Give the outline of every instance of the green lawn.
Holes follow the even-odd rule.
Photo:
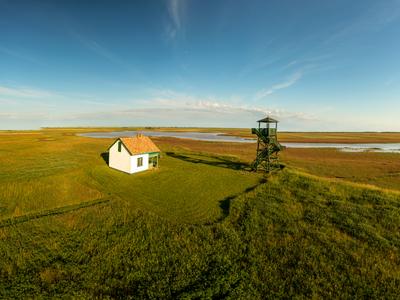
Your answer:
[[[224,162],[215,157],[189,153],[172,153],[168,152],[163,154],[160,162],[161,166],[158,170],[153,170],[132,175],[127,174],[111,169],[106,164],[101,164],[89,170],[91,176],[98,185],[99,190],[106,194],[115,196],[131,209],[138,208],[147,210],[173,221],[191,223],[206,223],[223,217],[225,201],[259,185],[262,179],[262,175],[244,171],[238,171],[234,169],[241,164],[231,161],[223,166]]]

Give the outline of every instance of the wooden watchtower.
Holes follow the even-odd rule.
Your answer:
[[[254,171],[263,170],[269,173],[274,169],[280,168],[278,153],[282,148],[277,139],[277,127],[278,121],[268,116],[267,117],[258,121],[258,128],[252,128],[252,134],[257,134],[257,149],[256,158],[253,163],[252,167]]]

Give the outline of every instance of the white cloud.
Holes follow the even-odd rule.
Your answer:
[[[164,110],[171,110],[177,112],[189,112],[187,111],[201,113],[204,115],[217,116],[221,118],[228,117],[236,117],[238,121],[242,118],[253,119],[260,118],[266,115],[270,115],[278,118],[287,119],[293,119],[307,121],[317,120],[315,116],[309,113],[299,112],[292,112],[281,109],[248,105],[244,104],[240,97],[234,96],[230,97],[227,99],[221,99],[214,97],[199,97],[169,90],[163,90],[154,92],[154,96],[142,102],[142,108],[150,111],[154,108]]]
[[[255,95],[255,100],[259,100],[268,96],[274,93],[278,90],[284,89],[288,88],[293,85],[299,80],[303,77],[303,72],[299,71],[295,73],[285,81],[280,83],[278,83],[268,88],[258,91]]]
[[[243,104],[240,97],[234,96],[222,100],[215,97],[200,97],[168,90],[154,91],[149,97],[140,101],[133,101],[129,106],[126,101],[124,107],[111,104],[107,105],[100,105],[95,101],[82,101],[80,107],[66,107],[62,110],[45,110],[25,112],[21,111],[1,112],[0,117],[4,120],[25,122],[30,121],[35,122],[41,126],[86,126],[100,125],[121,126],[135,125],[140,126],[166,126],[245,127],[254,125],[255,121],[268,114],[281,120],[289,120],[293,122],[308,122],[316,120],[315,116],[302,112],[292,112],[277,108],[271,108],[260,106],[254,106]]]
[[[48,116],[40,120],[45,121],[56,121],[60,124],[65,124],[65,121],[72,122],[76,125],[88,123],[99,126],[105,123],[111,123],[117,126],[135,125],[138,126],[189,126],[212,127],[245,127],[254,125],[256,120],[263,118],[267,114],[277,118],[282,121],[287,120],[294,122],[310,123],[308,122],[318,121],[315,116],[304,113],[295,113],[277,109],[269,109],[253,107],[237,107],[219,103],[206,103],[202,102],[191,105],[188,104],[177,107],[176,105],[160,107],[146,108],[136,108],[120,110],[104,110],[96,112],[78,112],[55,116]]]
[[[245,103],[243,99],[237,96],[222,98],[212,96],[200,97],[195,95],[182,93],[171,90],[157,90],[150,93],[148,97],[141,100],[123,101],[124,106],[109,102],[105,105],[98,105],[97,100],[87,100],[79,102],[79,107],[75,104],[44,108],[29,109],[24,111],[20,109],[3,109],[0,113],[0,129],[35,128],[42,126],[186,126],[209,127],[236,127],[249,128],[256,125],[255,122],[267,115],[277,118],[281,122],[280,129],[285,130],[295,130],[299,131],[316,130],[328,131],[341,130],[400,130],[398,119],[395,112],[382,118],[371,121],[374,116],[365,115],[359,120],[351,114],[344,116],[342,112],[333,110],[329,108],[310,111],[292,111],[279,107],[270,107],[262,105],[250,105]]]

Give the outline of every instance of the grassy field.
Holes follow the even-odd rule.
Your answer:
[[[281,152],[281,159],[284,164],[291,168],[318,176],[328,177],[328,178],[367,184],[389,189],[400,190],[400,154],[396,153],[387,153],[365,152],[356,153],[344,152],[334,149],[303,149],[289,148]],[[223,156],[228,154],[233,156],[245,163],[250,163],[254,158],[256,148],[255,144],[224,143],[216,143],[170,138],[154,139],[167,150],[173,144],[175,148],[188,151],[211,153],[217,154]]]
[[[231,157],[223,168],[213,168],[213,165],[224,163],[224,156],[207,157],[207,163],[187,164],[186,161],[201,158],[201,154],[194,155],[183,152],[176,153],[171,150],[163,153],[162,162],[163,167],[157,170],[132,176],[109,168],[101,155],[112,141],[105,139],[99,140],[79,137],[63,132],[57,132],[34,135],[12,135],[1,141],[2,162],[0,168],[0,210],[0,218],[14,217],[49,209],[97,199],[109,195],[125,200],[129,205],[147,208],[167,217],[196,222],[204,222],[220,217],[220,201],[239,194],[260,183],[261,175],[237,170],[242,164]]]
[[[332,149],[286,149],[282,154],[282,159],[288,165],[294,168],[316,175],[331,178],[335,178],[343,180],[373,185],[389,189],[400,190],[400,154],[396,153],[378,153],[368,152],[352,153],[339,151]]]
[[[207,223],[222,217],[224,201],[247,191],[257,186],[262,181],[262,177],[258,174],[236,171],[235,168],[240,168],[241,164],[230,160],[222,167],[223,157],[215,157],[198,154],[167,152],[162,156],[162,168],[132,176],[111,169],[104,165],[96,167],[90,170],[90,176],[99,184],[98,188],[105,194],[110,192],[124,202],[130,209],[137,208],[149,210],[171,221],[190,223]]]
[[[0,298],[64,297],[87,298],[247,298],[397,298],[400,281],[400,205],[399,154],[361,153],[347,153],[334,150],[289,149],[282,153],[282,159],[287,166],[283,172],[267,177],[247,171],[248,163],[254,158],[254,145],[203,142],[168,138],[154,139],[163,152],[160,169],[131,176],[108,168],[102,154],[110,143],[110,139],[92,139],[75,136],[76,129],[0,133],[0,266]]]

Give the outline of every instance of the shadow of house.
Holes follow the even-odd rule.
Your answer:
[[[104,152],[100,154],[101,158],[105,161],[108,166],[109,162],[109,154],[108,152]]]
[[[188,162],[199,164],[204,164],[219,167],[227,168],[235,170],[245,170],[250,171],[251,169],[249,165],[245,163],[241,162],[233,161],[230,158],[213,156],[213,157],[208,156],[199,154],[193,156],[178,154],[174,152],[165,152],[168,156]]]

